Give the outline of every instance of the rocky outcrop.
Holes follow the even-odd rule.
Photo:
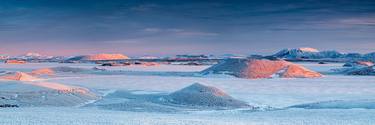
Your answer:
[[[5,63],[8,64],[25,64],[26,62],[27,61],[19,60],[6,60]]]
[[[345,71],[347,75],[375,75],[375,71],[374,66],[368,66],[370,67],[355,68],[347,69],[349,70]]]
[[[344,64],[343,66],[346,67],[365,67],[372,66],[375,64],[373,62],[367,61],[357,61],[353,62],[349,62]]]

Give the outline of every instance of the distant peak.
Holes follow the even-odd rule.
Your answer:
[[[318,52],[320,51],[314,48],[304,47],[301,48],[297,48],[300,50],[306,52]]]
[[[41,54],[33,52],[29,52],[24,55],[26,56],[31,56],[38,57],[43,56]]]

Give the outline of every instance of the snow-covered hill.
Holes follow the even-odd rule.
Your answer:
[[[98,54],[94,55],[91,55],[77,56],[67,59],[70,61],[93,61],[110,60],[118,60],[129,59],[129,57],[125,55],[121,54]]]
[[[194,106],[199,106],[215,108],[239,108],[250,107],[249,105],[242,101],[237,100],[227,94],[223,91],[217,88],[210,86],[203,85],[203,84],[196,83],[191,85],[168,95],[168,101],[171,103],[179,105]]]
[[[193,110],[223,110],[241,108],[245,108],[251,110],[261,109],[258,107],[252,106],[247,104],[246,102],[235,99],[221,90],[215,87],[209,86],[204,85],[199,83],[195,83],[191,85],[182,89],[176,91],[169,94],[159,93],[151,93],[139,94],[136,92],[121,90],[119,90],[109,94],[102,99],[88,106],[95,106],[106,109],[128,111],[136,111],[159,112],[177,112]]]
[[[201,72],[201,73],[205,75],[212,74],[223,74],[230,75],[242,78],[256,79],[259,78],[270,78],[274,77],[291,78],[310,78],[319,77],[323,76],[319,73],[308,69],[300,65],[285,61],[281,60],[276,60],[256,59],[228,59]]]

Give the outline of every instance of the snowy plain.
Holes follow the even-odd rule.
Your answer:
[[[375,77],[371,76],[349,76],[337,74],[332,74],[330,69],[342,67],[342,64],[336,63],[326,64],[322,65],[313,63],[299,63],[310,69],[323,73],[325,77],[319,78],[294,79],[286,78],[264,79],[252,80],[221,76],[201,76],[196,73],[207,68],[210,66],[191,66],[171,65],[149,66],[105,67],[101,67],[94,64],[82,64],[30,63],[32,64],[14,65],[0,64],[0,71],[21,71],[28,72],[35,69],[51,67],[66,66],[90,69],[94,67],[103,68],[117,73],[112,75],[94,74],[72,74],[61,77],[57,76],[53,77],[48,77],[46,81],[50,82],[83,87],[102,92],[103,95],[108,94],[117,90],[130,91],[135,95],[162,93],[170,93],[195,83],[199,83],[220,88],[236,99],[244,101],[253,106],[266,107],[272,107],[278,110],[264,111],[234,110],[210,110],[179,112],[160,112],[109,110],[91,106],[75,107],[34,107],[4,108],[0,109],[0,124],[11,125],[22,124],[39,125],[62,124],[60,125],[106,124],[121,125],[119,124],[144,125],[167,125],[171,124],[202,125],[229,125],[233,124],[244,125],[333,125],[341,125],[345,124],[356,125],[368,125],[375,124],[375,110],[357,107],[345,109],[336,108],[320,109],[288,108],[297,105],[315,103],[338,100],[344,100],[344,102],[351,102],[354,106],[357,100],[375,100]],[[127,101],[119,98],[112,100],[106,103]],[[6,82],[0,81],[1,84]],[[181,71],[184,75],[180,75]]]

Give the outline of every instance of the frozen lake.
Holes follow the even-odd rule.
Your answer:
[[[310,69],[323,73],[325,77],[319,78],[301,78],[291,79],[287,78],[261,79],[252,80],[221,76],[200,76],[193,75],[189,76],[173,75],[173,73],[194,73],[203,70],[209,66],[190,66],[172,65],[148,66],[108,67],[99,67],[94,64],[66,64],[41,63],[37,64],[13,65],[0,64],[0,71],[21,71],[28,72],[36,69],[49,67],[66,66],[84,68],[94,68],[92,67],[104,68],[110,71],[122,71],[126,73],[117,73],[112,75],[94,74],[75,74],[62,77],[57,76],[46,78],[46,82],[60,83],[66,85],[71,85],[83,87],[98,91],[113,91],[117,90],[134,91],[139,94],[170,93],[195,83],[199,83],[219,88],[236,99],[244,101],[250,105],[262,107],[272,107],[278,110],[264,111],[230,110],[210,110],[172,113],[158,112],[147,112],[107,110],[93,107],[34,107],[8,108],[0,109],[0,124],[7,124],[11,125],[22,124],[42,125],[57,124],[81,125],[82,124],[117,124],[154,125],[183,124],[190,125],[195,124],[220,125],[239,124],[250,125],[254,124],[258,125],[295,125],[323,125],[340,125],[344,124],[361,125],[370,125],[375,124],[375,109],[358,108],[338,109],[340,108],[326,109],[303,109],[287,108],[290,106],[312,103],[339,100],[346,100],[355,104],[357,100],[375,100],[375,77],[371,76],[356,76],[334,75],[330,74],[332,68],[338,68],[343,65],[335,63],[322,65],[311,63],[300,63]]]

